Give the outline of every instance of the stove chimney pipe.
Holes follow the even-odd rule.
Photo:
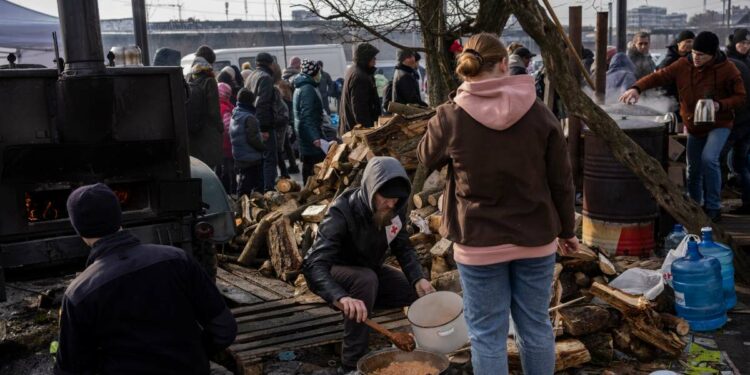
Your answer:
[[[98,0],[58,0],[58,7],[61,30],[63,35],[66,64],[63,76],[77,76],[94,75],[102,73],[105,69],[98,8]]]

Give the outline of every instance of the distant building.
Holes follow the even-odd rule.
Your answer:
[[[673,13],[667,14],[667,9],[662,7],[648,6],[644,5],[637,8],[628,10],[627,19],[627,27],[631,30],[649,30],[671,28],[682,28],[687,26],[687,14],[681,13]]]
[[[293,10],[292,13],[292,19],[295,21],[311,21],[320,20],[320,19],[317,15],[313,13],[308,10]]]

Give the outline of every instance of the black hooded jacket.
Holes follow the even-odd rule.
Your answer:
[[[733,45],[726,46],[726,52],[727,56],[730,60],[737,68],[739,70],[742,77],[746,92],[750,92],[750,56],[740,54]],[[750,126],[750,96],[748,96],[748,101],[744,107],[735,110],[734,129],[741,127]]]
[[[367,128],[373,127],[381,113],[381,104],[374,78],[375,69],[368,66],[369,62],[376,56],[379,50],[368,44],[362,48],[358,48],[354,58],[355,63],[346,73],[340,101],[339,112],[340,119],[339,132],[341,136],[359,124]]]
[[[394,80],[389,83],[385,90],[383,108],[386,112],[391,101],[393,101],[393,88],[395,88],[395,102],[403,104],[414,104],[426,107],[429,105],[422,100],[418,79],[418,73],[412,68],[403,64],[400,64],[394,68]]]
[[[403,224],[389,244],[387,231],[392,230],[396,232],[393,226],[382,228],[375,227],[372,219],[373,211],[371,205],[375,194],[386,182],[396,178],[404,179],[409,184],[405,170],[397,160],[389,157],[375,157],[369,161],[365,169],[361,187],[346,191],[334,201],[319,228],[317,238],[305,257],[303,265],[303,273],[310,289],[329,303],[348,296],[348,292],[335,281],[331,275],[330,270],[333,265],[350,265],[370,268],[376,271],[383,265],[389,250],[397,259],[409,282],[413,285],[424,276],[416,252],[409,239],[409,235],[405,228],[406,218],[406,199],[400,200],[395,208],[396,218]]]
[[[657,70],[665,68],[677,61],[684,56],[681,56],[678,51],[678,47],[676,44],[668,46],[665,58],[661,62],[657,67]],[[675,84],[672,84],[667,86],[663,87],[666,95],[673,97],[679,102],[678,92],[677,88]]]

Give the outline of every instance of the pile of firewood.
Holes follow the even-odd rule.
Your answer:
[[[238,235],[231,244],[242,252],[237,258],[222,256],[223,260],[260,268],[262,274],[294,284],[300,303],[317,303],[322,301],[309,292],[300,271],[304,255],[312,245],[319,225],[332,202],[346,189],[359,186],[367,161],[374,156],[393,156],[399,160],[413,179],[415,190],[410,202],[411,210],[407,227],[424,271],[436,289],[461,292],[460,278],[453,257],[453,243],[438,233],[442,220],[443,197],[448,168],[430,173],[419,169],[416,148],[434,111],[405,107],[394,110],[398,114],[374,129],[356,128],[343,136],[343,143],[332,143],[324,161],[316,166],[314,174],[303,187],[291,180],[283,179],[277,183],[277,191],[241,197],[238,203]],[[628,295],[606,284],[624,270],[634,267],[657,269],[661,263],[658,259],[641,259],[629,257],[610,257],[605,253],[582,246],[580,251],[570,256],[560,256],[555,268],[550,314],[556,337],[557,371],[590,363],[607,366],[614,358],[615,349],[642,361],[650,361],[662,356],[678,357],[686,345],[680,338],[690,330],[686,322],[670,314],[672,303],[665,292],[658,301],[650,302],[641,297]],[[520,367],[520,355],[510,339],[508,349],[511,367]],[[398,267],[396,259],[391,256],[385,262]],[[576,223],[580,227],[580,214]]]

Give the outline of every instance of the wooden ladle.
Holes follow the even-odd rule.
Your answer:
[[[410,352],[414,351],[416,347],[414,337],[409,334],[401,332],[392,332],[380,324],[368,318],[363,322],[368,326],[384,336],[398,348],[403,351]],[[335,300],[334,304],[339,310],[344,311],[343,305],[339,302]]]

